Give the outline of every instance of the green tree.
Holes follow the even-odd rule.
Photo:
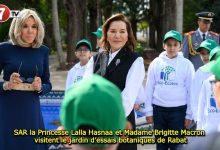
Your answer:
[[[113,2],[114,6],[113,8],[113,12],[119,12],[125,14],[129,19],[131,23],[133,32],[136,38],[137,28],[137,23],[145,19],[148,14],[148,9],[149,2],[146,0],[135,0],[137,1],[131,0],[114,0]]]
[[[101,9],[101,12],[104,18],[104,20],[107,20],[112,14],[113,4],[113,0],[99,0],[99,4]]]
[[[220,1],[218,0],[209,0],[204,6],[205,8],[205,5],[209,5],[210,3],[212,4],[210,8],[209,9],[209,10],[214,12],[215,14],[214,20],[212,24],[211,29],[212,30],[219,33],[220,31],[220,25],[219,27],[220,21],[220,8],[219,10],[220,6]]]
[[[200,0],[185,0],[184,3],[184,10],[183,31],[186,32],[194,30],[196,30],[198,26],[197,25],[197,17],[195,15],[196,13],[201,11],[203,10],[202,5],[202,1]]]
[[[97,19],[98,13],[98,4],[97,2],[99,1],[95,0],[89,0],[88,3],[88,7],[89,19],[89,23],[88,36],[93,46],[93,48],[95,51],[96,39],[95,35],[92,35],[92,32],[96,31],[98,26],[99,26]]]
[[[0,34],[1,32],[0,37],[0,42],[7,41],[9,39],[8,34],[9,29],[11,22],[11,20],[7,20],[9,21],[0,24]]]
[[[55,41],[57,52],[57,54],[58,58],[57,56],[59,63],[59,68],[63,70],[64,68],[65,70],[65,62],[63,54],[62,43],[60,33],[59,20],[58,11],[58,7],[57,5],[58,1],[56,0],[51,0],[52,6],[52,12],[53,28],[54,38],[56,42]]]

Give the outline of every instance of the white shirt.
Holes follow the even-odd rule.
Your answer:
[[[110,63],[118,53],[120,50],[120,49],[112,53],[109,53],[109,57],[108,64],[109,66]]]
[[[201,37],[202,40],[203,38],[203,34],[205,34],[205,39],[206,39],[208,32],[208,31],[204,33],[198,28],[199,33]]]
[[[182,52],[178,53],[177,57],[176,57],[172,59],[168,58],[166,54],[166,51],[164,51],[156,58],[153,61],[150,65],[148,69],[147,81],[146,83],[145,90],[146,98],[145,102],[146,110],[146,116],[153,116],[153,109],[152,104],[153,104],[164,107],[176,107],[180,106],[187,105],[186,117],[184,118],[188,119],[192,119],[192,112],[190,106],[190,87],[194,73],[194,68],[191,62],[185,58],[183,56]]]
[[[139,90],[138,96],[137,97],[135,103],[138,104],[144,103],[146,98],[144,97],[146,96],[145,93],[144,89],[145,89],[143,85],[142,85],[140,89]]]
[[[143,59],[142,57],[138,57],[134,62],[129,70],[126,78],[126,82],[124,90],[122,91],[123,105],[125,109],[126,116],[128,116],[132,110],[134,106],[136,100],[139,92],[139,90],[141,87],[144,79],[145,73],[145,71]]]
[[[215,75],[211,76],[206,80],[204,82],[201,89],[199,98],[199,102],[197,120],[197,130],[205,130],[207,134],[208,133],[215,132],[218,130],[220,123],[220,111],[217,107],[216,102],[213,96],[213,85],[210,84],[210,80],[211,80],[215,77],[213,76]]]
[[[138,94],[143,82],[145,74],[145,70],[143,58],[142,57],[138,57],[133,63],[128,72],[126,79],[125,87],[123,91],[121,92],[123,101],[123,105],[125,110],[126,117],[130,114],[133,109],[135,103],[136,97],[137,99]],[[88,65],[91,66],[86,68],[89,70],[86,70],[86,76],[89,76],[91,68],[93,69],[94,61],[91,61],[93,62]],[[110,54],[111,55],[109,58],[108,64],[111,62],[120,50]]]
[[[79,81],[82,80],[83,77],[86,69],[86,65],[82,66],[80,64],[80,62],[76,64],[68,71],[66,83],[66,89],[64,90],[68,90],[68,88],[69,88],[74,84]]]
[[[84,78],[90,77],[93,73],[93,69],[94,61],[93,56],[92,56],[86,65],[86,67],[83,77]]]
[[[190,102],[192,110],[193,116],[193,118],[196,122],[198,109],[199,97],[200,92],[203,82],[207,79],[209,79],[207,78],[213,74],[209,72],[206,72],[202,71],[201,66],[196,72],[193,78],[192,84],[191,85],[190,98]]]

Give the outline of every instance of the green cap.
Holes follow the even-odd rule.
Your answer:
[[[92,50],[92,47],[91,42],[86,39],[81,39],[83,40],[78,41],[76,45],[76,49],[77,49],[82,45],[87,45],[90,51]]]
[[[212,50],[213,49],[217,46],[219,45],[215,42],[216,41],[209,39],[205,39],[207,40],[204,40],[196,50],[198,52],[200,52],[202,48],[204,48],[208,50],[210,53]]]
[[[220,46],[216,46],[213,50],[211,50],[209,57],[209,61],[210,61],[214,60],[220,56]]]
[[[92,76],[84,79],[78,82],[70,88],[65,94],[64,100],[61,105],[61,122],[66,130],[78,130],[82,126],[86,125],[94,127],[97,130],[104,130],[113,131],[113,133],[117,130],[125,130],[126,118],[122,102],[121,92],[114,84],[100,76],[96,75]],[[113,138],[116,135],[112,135]],[[110,137],[112,136],[107,136]]]
[[[209,63],[201,67],[202,71],[206,72],[210,72],[209,67],[210,64],[212,64],[212,62],[216,61],[219,57],[220,59],[220,53],[219,49],[216,53],[215,51],[215,54],[212,53],[214,49],[216,52],[215,48],[210,52],[209,59]],[[211,52],[213,56],[211,57],[210,58]],[[219,47],[218,45],[216,48]]]
[[[97,36],[97,38],[101,38],[102,36],[102,26],[100,26],[97,30],[96,32],[91,32]]]
[[[174,30],[170,30],[170,31],[166,33],[164,37],[164,41],[163,41],[164,43],[167,39],[172,38],[178,40],[176,41],[182,42],[182,37],[180,33],[179,32]]]
[[[214,77],[218,80],[220,80],[220,57],[219,57],[215,60],[210,62],[203,67],[203,70],[207,72],[211,72],[216,76]]]

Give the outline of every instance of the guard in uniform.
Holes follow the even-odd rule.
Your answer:
[[[197,17],[198,15],[198,22],[197,20],[198,25],[198,29],[195,31],[191,31],[185,34],[182,50],[184,57],[188,59],[193,63],[195,70],[197,70],[200,66],[204,65],[203,64],[199,55],[196,51],[196,49],[200,46],[201,42],[205,40],[206,39],[211,39],[215,41],[215,42],[219,44],[219,36],[217,33],[210,31],[209,31],[211,24],[212,21],[215,14],[212,12],[201,12],[196,14]]]

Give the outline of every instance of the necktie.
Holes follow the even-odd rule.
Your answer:
[[[205,34],[202,34],[202,38],[203,37],[202,39],[204,42],[205,38]]]

